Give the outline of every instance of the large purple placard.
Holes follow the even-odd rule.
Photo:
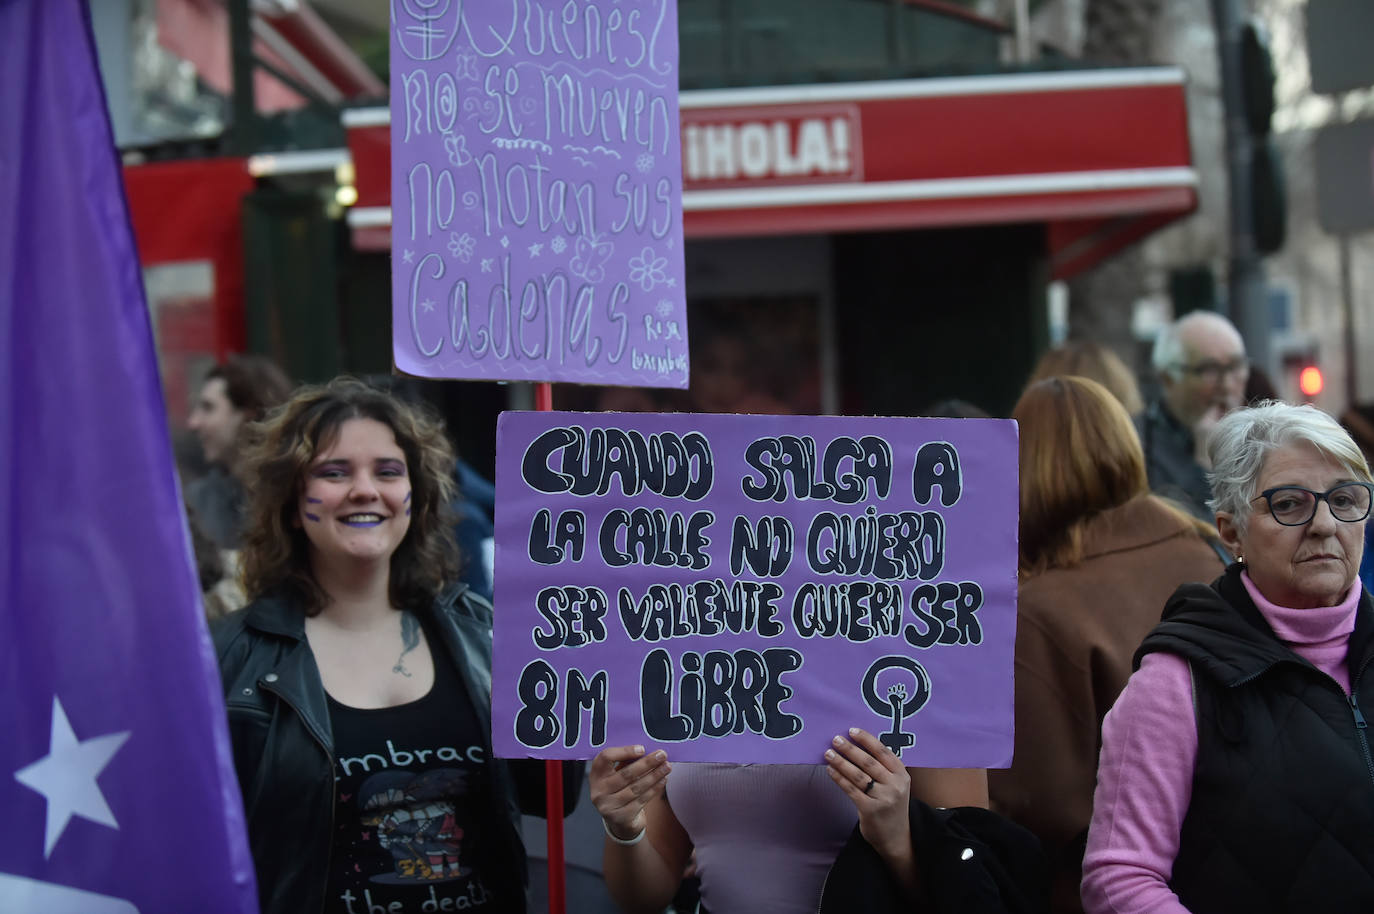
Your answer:
[[[819,763],[831,737],[858,725],[877,735],[910,766],[1005,767],[1011,760],[1017,549],[1017,431],[1010,420],[984,420],[608,413],[508,412],[498,422],[493,740],[498,756],[587,759],[607,745],[643,744],[689,761]]]
[[[688,385],[687,324],[683,272],[676,0],[480,0],[392,0],[391,58],[393,353],[399,370],[419,376],[684,388]]]

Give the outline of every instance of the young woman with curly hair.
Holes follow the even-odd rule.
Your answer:
[[[263,912],[453,909],[524,912],[524,854],[518,831],[519,810],[543,813],[541,763],[508,763],[492,757],[490,742],[490,604],[455,581],[457,558],[448,517],[454,457],[440,423],[425,412],[354,379],[304,388],[251,430],[245,465],[253,485],[243,552],[245,585],[252,602],[217,625],[215,635]]]

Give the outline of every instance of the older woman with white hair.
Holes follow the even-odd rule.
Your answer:
[[[1239,559],[1211,585],[1185,584],[1168,600],[1162,621],[1136,654],[1137,669],[1104,723],[1098,781],[1085,861],[1082,894],[1086,912],[1324,912],[1374,912],[1374,763],[1364,711],[1374,711],[1374,606],[1357,577],[1374,486],[1362,451],[1332,418],[1312,407],[1270,403],[1233,412],[1219,422],[1210,441],[1212,503],[1221,537]]]

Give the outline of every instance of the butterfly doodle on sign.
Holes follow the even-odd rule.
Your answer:
[[[467,137],[462,134],[450,134],[445,134],[444,143],[450,164],[461,167],[473,162],[473,157],[467,147]]]
[[[614,249],[613,243],[609,241],[600,241],[600,234],[590,238],[583,236],[576,239],[574,247],[575,255],[568,265],[572,274],[592,284],[598,283],[605,278],[605,264],[612,254]]]

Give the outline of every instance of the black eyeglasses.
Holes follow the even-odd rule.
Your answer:
[[[1223,377],[1239,376],[1248,376],[1251,366],[1250,360],[1243,358],[1224,363],[1209,360],[1193,365],[1183,365],[1179,366],[1183,372],[1207,381],[1213,383],[1219,382]]]
[[[1319,502],[1326,501],[1333,516],[1340,521],[1350,523],[1362,521],[1370,514],[1374,485],[1364,482],[1350,482],[1337,485],[1324,492],[1318,492],[1299,486],[1283,486],[1271,488],[1262,492],[1252,500],[1265,499],[1275,521],[1284,526],[1301,526],[1307,524],[1314,516]]]

